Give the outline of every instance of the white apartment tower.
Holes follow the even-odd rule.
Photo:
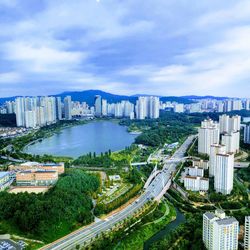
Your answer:
[[[136,118],[139,119],[143,119],[148,118],[155,119],[159,118],[160,102],[159,97],[149,96],[151,97],[140,96],[142,97],[139,97],[136,103]]]
[[[235,153],[239,152],[240,146],[240,132],[238,131],[232,131],[234,132],[227,133],[222,135],[222,144],[226,146],[226,151],[229,153]]]
[[[136,109],[137,113],[136,111],[136,117],[137,119],[141,119],[142,120],[146,118],[148,113],[148,104],[147,106],[148,102],[146,101],[148,101],[147,97],[139,97],[138,101],[137,99]]]
[[[152,96],[150,97],[149,98],[149,115],[148,113],[149,118],[154,119],[155,119],[159,118],[160,102],[159,97],[156,97]]]
[[[32,111],[25,111],[25,127],[28,128],[35,128],[37,124],[36,121],[37,120],[36,117],[36,111],[34,110]]]
[[[16,122],[18,127],[26,126],[25,125],[25,115],[24,113],[25,111],[24,98],[20,97],[16,99]]]
[[[222,153],[216,155],[216,170],[214,173],[214,187],[216,191],[217,192],[226,195],[230,194],[233,188],[233,184],[234,166],[234,154],[230,154]]]
[[[242,116],[235,115],[237,116],[232,116],[229,120],[229,131],[228,131],[229,133],[235,131],[240,131],[241,117]]]
[[[215,174],[217,170],[216,165],[217,167],[216,158],[217,154],[221,154],[226,153],[226,146],[224,145],[216,144],[212,144],[210,148],[210,152],[209,167],[209,177],[213,177]]]
[[[102,107],[101,105],[102,111],[102,116],[107,116],[108,115],[108,111],[107,100],[106,99],[102,99]]]
[[[223,133],[228,133],[229,131],[229,116],[225,114],[224,114],[220,116],[219,117],[219,123],[220,131],[221,135]]]
[[[56,97],[56,116],[57,120],[62,120],[62,106],[61,97]]]
[[[205,245],[208,250],[237,250],[238,248],[238,236],[239,224],[237,220],[233,217],[226,217],[224,212],[220,210],[216,210],[215,213],[207,212],[203,215],[203,241]]]
[[[102,97],[100,95],[96,95],[95,98],[95,114],[98,118],[99,117],[102,115]]]
[[[219,144],[219,125],[210,119],[208,120],[204,120],[201,125],[201,128],[199,128],[198,141],[198,152],[204,154],[210,154],[210,148],[212,144]]]
[[[71,120],[72,118],[72,112],[71,114],[72,109],[72,105],[71,96],[66,96],[64,99],[64,116],[66,120]]]
[[[221,134],[226,133],[228,133],[240,131],[240,129],[241,117],[237,115],[235,116],[229,117],[228,115],[224,114],[219,117],[220,132]]]

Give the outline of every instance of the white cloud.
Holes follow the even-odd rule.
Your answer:
[[[44,46],[33,46],[27,43],[28,44],[17,42],[11,42],[6,44],[3,48],[5,52],[6,59],[15,61],[21,63],[21,67],[26,71],[37,72],[49,72],[53,71],[57,72],[59,70],[68,70],[75,67],[87,57],[83,52],[77,52],[65,51],[52,48]]]
[[[19,81],[21,80],[21,76],[16,72],[3,72],[5,73],[0,73],[0,83],[11,83],[15,82],[14,83]]]

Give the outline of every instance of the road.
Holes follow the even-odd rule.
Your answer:
[[[1,156],[0,157],[2,159],[12,161],[18,163],[22,163],[25,161],[23,160],[15,159],[11,157]]]
[[[188,147],[194,139],[194,136],[190,136],[181,146],[174,154],[170,159],[164,159],[164,165],[163,170],[159,172],[149,185],[144,191],[138,199],[132,203],[122,210],[110,216],[104,220],[99,221],[72,233],[40,249],[45,250],[63,250],[75,249],[76,245],[82,245],[101,233],[111,229],[118,223],[131,216],[139,209],[143,207],[149,200],[153,199],[160,198],[164,195],[166,187],[171,182],[172,176],[172,172],[176,170],[177,165],[181,162]]]

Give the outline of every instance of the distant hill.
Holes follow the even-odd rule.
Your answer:
[[[94,99],[95,95],[100,95],[104,99],[105,99],[110,103],[115,103],[119,102],[123,100],[127,100],[133,103],[135,103],[139,96],[151,96],[149,95],[137,94],[132,96],[118,95],[113,94],[98,90],[85,90],[87,91],[73,92],[64,92],[56,96],[60,96],[63,100],[64,97],[68,95],[72,96],[72,100],[77,101],[84,101],[88,103],[89,105],[93,106],[94,104]],[[171,96],[169,97],[160,97],[160,100],[165,102],[168,101],[182,103],[186,104],[193,103],[193,101],[186,99],[188,98]]]
[[[8,97],[0,98],[0,105],[6,102],[7,101],[14,101],[15,100],[17,96],[13,96],[15,97]]]
[[[93,106],[94,104],[94,99],[96,95],[100,95],[110,103],[115,103],[119,102],[123,100],[127,100],[133,103],[135,103],[139,96],[151,96],[149,95],[144,95],[139,94],[130,96],[122,95],[118,95],[109,93],[99,90],[86,90],[84,91],[70,91],[61,93],[56,95],[51,95],[54,96],[59,96],[63,99],[62,100],[66,97],[65,96],[69,95],[71,96],[73,101],[87,102],[89,106]],[[161,101],[167,102],[168,101],[173,102],[173,101],[186,104],[193,103],[193,101],[186,97],[180,97],[170,96],[162,97],[164,96],[159,96]],[[0,98],[0,105],[7,101],[13,101],[18,96],[13,96],[15,97],[10,97]]]
[[[93,106],[94,104],[94,99],[96,95],[98,95],[102,96],[102,98],[107,100],[110,103],[115,103],[119,102],[123,100],[127,100],[132,102],[135,103],[137,99],[137,97],[121,95],[117,95],[109,93],[99,90],[85,90],[87,91],[64,92],[60,94],[59,94],[55,96],[59,96],[63,99],[65,96],[69,95],[71,96],[73,101],[78,101],[83,102],[83,101],[88,103],[88,105]]]
[[[199,96],[193,95],[190,95],[186,96],[180,96],[183,98],[193,100],[205,99],[209,99],[224,100],[229,98],[227,97],[219,97],[207,95],[208,96]]]

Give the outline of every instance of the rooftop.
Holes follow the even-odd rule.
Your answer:
[[[203,215],[205,216],[209,219],[212,220],[210,219],[216,218],[215,214],[210,212],[207,212]]]
[[[36,162],[35,162],[26,162],[19,165],[24,166],[36,166],[40,164]]]
[[[238,222],[234,217],[229,217],[227,218],[221,219],[216,221],[217,224],[220,225],[228,225],[233,223]]]

